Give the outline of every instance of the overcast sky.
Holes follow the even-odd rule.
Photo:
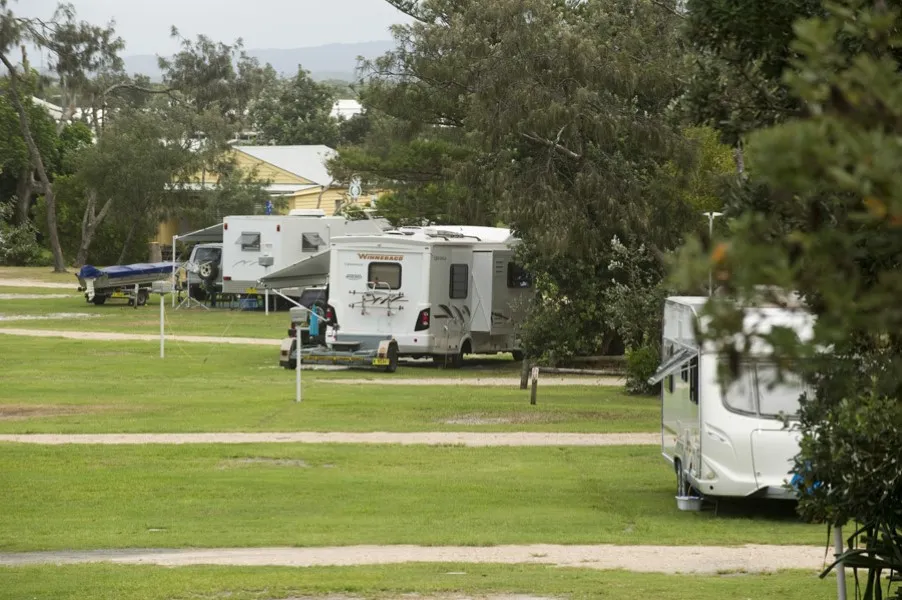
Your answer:
[[[217,41],[230,42],[241,36],[247,49],[290,48],[322,45],[330,43],[362,42],[392,39],[387,28],[393,24],[410,20],[383,0],[70,0],[76,9],[78,18],[96,24],[104,24],[114,18],[117,32],[128,44],[122,55],[145,54],[168,55],[177,50],[177,44],[169,38],[170,26],[175,25],[183,36],[191,38],[202,32]],[[9,5],[17,15],[50,17],[59,0],[12,0]]]

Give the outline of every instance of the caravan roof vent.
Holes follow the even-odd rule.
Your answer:
[[[293,209],[289,212],[289,216],[316,217],[325,217],[326,215],[324,210],[320,209]]]

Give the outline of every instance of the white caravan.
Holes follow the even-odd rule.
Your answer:
[[[304,362],[373,364],[394,370],[398,356],[431,357],[456,367],[460,365],[464,354],[511,352],[515,359],[522,359],[517,329],[525,314],[525,301],[532,292],[530,278],[513,260],[514,249],[519,242],[506,228],[456,226],[437,226],[425,228],[401,228],[377,236],[357,235],[332,238],[327,315],[330,327],[326,348],[302,351]],[[293,365],[294,349],[284,346],[282,360],[283,366]]]
[[[751,497],[794,499],[795,495],[783,486],[789,480],[793,457],[799,452],[799,434],[796,427],[785,428],[780,415],[796,416],[805,385],[796,377],[784,372],[784,382],[776,383],[776,367],[770,359],[771,349],[762,342],[753,347],[749,359],[741,364],[739,377],[724,390],[716,377],[722,358],[711,343],[700,345],[696,338],[696,324],[705,327],[705,320],[699,321],[699,312],[708,299],[703,297],[672,297],[665,300],[662,364],[649,382],[662,384],[662,453],[675,469],[678,496]],[[778,326],[792,328],[804,341],[812,336],[813,317],[800,309],[766,308],[746,309],[744,323],[747,332],[763,334]]]
[[[239,294],[257,294],[258,281],[267,275],[306,259],[327,252],[331,238],[335,236],[359,233],[378,234],[390,227],[387,221],[380,219],[349,220],[339,216],[327,217],[321,209],[302,210],[294,210],[288,215],[226,216],[223,221],[222,284],[224,293]],[[297,296],[302,290],[296,288],[282,291],[289,295]],[[306,285],[325,284],[324,278],[320,277]],[[269,288],[280,289],[276,284]]]

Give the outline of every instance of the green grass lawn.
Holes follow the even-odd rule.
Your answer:
[[[73,288],[77,286],[77,279],[75,276],[78,270],[70,267],[67,273],[54,273],[52,267],[6,267],[0,266],[0,279],[25,279],[48,282],[59,283],[73,283]]]
[[[311,546],[365,544],[490,545],[527,543],[728,544],[755,543],[790,544],[822,544],[825,528],[798,523],[791,506],[759,503],[720,507],[717,518],[712,512],[688,513],[676,510],[673,474],[656,447],[533,448],[491,448],[265,444],[166,446],[42,446],[1,444],[0,470],[5,477],[0,501],[0,549],[8,551],[134,547]]]
[[[387,386],[379,382],[398,377],[449,374],[448,370],[401,367],[396,374],[356,371],[303,371],[303,403],[295,403],[295,373],[278,367],[278,348],[248,346],[169,343],[166,359],[160,359],[158,344],[64,340],[0,335],[3,387],[0,397],[0,433],[216,432],[221,431],[537,431],[614,432],[656,431],[659,421],[658,399],[629,396],[616,387],[543,386],[537,406],[530,405],[528,392],[513,386]],[[336,378],[360,378],[361,385],[328,383]],[[463,369],[459,372],[478,376],[484,371]]]
[[[711,600],[759,598],[779,598],[783,600],[827,600],[836,597],[836,584],[833,577],[820,580],[810,572],[786,571],[771,574],[706,576],[647,574],[527,565],[416,564],[398,566],[306,568],[165,567],[102,565],[50,566],[0,569],[0,599],[51,598],[58,600],[165,600],[188,598],[227,598],[231,600],[263,600],[337,595],[352,598],[397,598],[404,594],[415,594],[414,599],[451,599],[463,594],[473,597],[495,594],[529,594],[538,596],[575,599],[652,598],[663,600]]]

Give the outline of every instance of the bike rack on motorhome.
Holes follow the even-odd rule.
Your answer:
[[[353,235],[333,238],[330,254],[328,303],[325,316],[330,328],[325,344],[300,349],[302,363],[339,364],[395,370],[400,356],[429,357],[455,367],[460,366],[464,355],[512,352],[515,359],[522,359],[517,330],[525,312],[525,301],[532,294],[530,277],[513,261],[514,250],[519,242],[506,228],[455,226],[436,226],[424,228],[403,228],[378,235]],[[279,364],[293,369],[297,355],[295,340],[290,338],[283,341]]]
[[[662,364],[648,383],[661,383],[662,412],[661,416],[662,454],[673,466],[676,476],[678,497],[761,497],[793,500],[796,495],[784,486],[791,474],[794,456],[799,452],[799,434],[795,427],[784,427],[783,414],[791,419],[797,412],[800,398],[806,390],[802,382],[788,372],[783,382],[777,383],[771,348],[759,341],[741,367],[739,377],[724,390],[718,381],[718,368],[723,359],[711,343],[698,343],[695,326],[705,327],[706,321],[698,316],[708,299],[704,297],[670,297],[665,302]],[[763,335],[775,327],[791,328],[805,341],[813,335],[813,316],[800,309],[769,307],[745,308],[744,326],[747,332]]]

